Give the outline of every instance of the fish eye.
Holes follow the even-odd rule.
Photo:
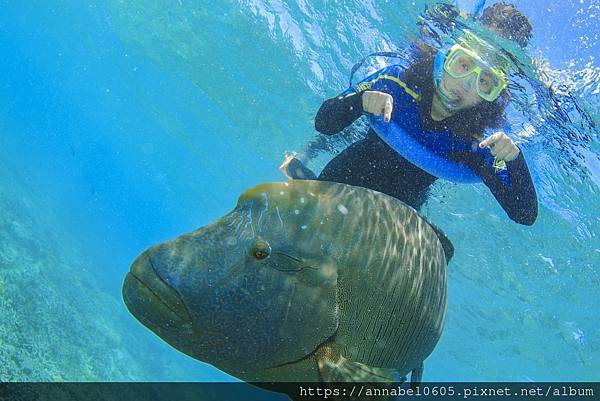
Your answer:
[[[271,252],[271,248],[270,246],[266,241],[262,240],[257,240],[252,246],[251,250],[250,251],[251,256],[258,260],[263,260],[270,256]]]

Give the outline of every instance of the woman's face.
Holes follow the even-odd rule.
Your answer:
[[[454,78],[444,71],[440,84],[437,88],[437,93],[442,103],[450,112],[454,113],[477,106],[484,101],[477,93],[476,82],[478,78],[477,74],[473,74],[460,78]]]
[[[494,61],[498,62],[499,56],[496,52],[487,51],[480,46],[466,48],[459,44],[455,44],[446,53],[441,77],[437,86],[437,93],[443,106],[452,114],[476,106],[482,102],[495,100],[506,86],[506,78]],[[482,59],[482,54],[491,60]]]

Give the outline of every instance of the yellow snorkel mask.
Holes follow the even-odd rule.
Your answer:
[[[507,74],[509,63],[508,59],[504,56],[491,45],[466,29],[463,36],[451,47],[440,50],[434,62],[434,80],[438,88],[442,77],[442,70],[454,78],[464,78],[471,75],[475,75],[475,85],[477,93],[482,99],[491,102],[498,98],[508,84]]]

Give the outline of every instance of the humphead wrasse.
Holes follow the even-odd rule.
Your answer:
[[[127,307],[138,320],[176,349],[245,381],[259,382],[301,381],[305,382],[400,381],[412,370],[412,380],[420,378],[424,361],[433,350],[442,332],[446,308],[446,271],[450,242],[412,209],[392,197],[367,189],[329,182],[294,180],[287,183],[262,184],[243,193],[232,211],[211,224],[146,250],[134,262],[124,281],[123,296]]]

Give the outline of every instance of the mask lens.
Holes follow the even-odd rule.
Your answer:
[[[447,72],[452,76],[456,78],[464,77],[468,75],[473,72],[477,65],[475,60],[469,55],[465,52],[459,49],[455,51],[453,55],[449,59],[446,68]]]
[[[483,69],[479,75],[478,80],[478,87],[480,92],[485,95],[491,95],[500,83],[498,76],[489,69]]]
[[[498,97],[503,88],[503,82],[498,73],[485,64],[478,57],[471,54],[460,46],[455,46],[449,52],[444,68],[447,73],[454,78],[461,79],[475,73],[474,79],[479,96],[485,100],[492,101]],[[473,83],[470,78],[469,82],[469,89]]]

